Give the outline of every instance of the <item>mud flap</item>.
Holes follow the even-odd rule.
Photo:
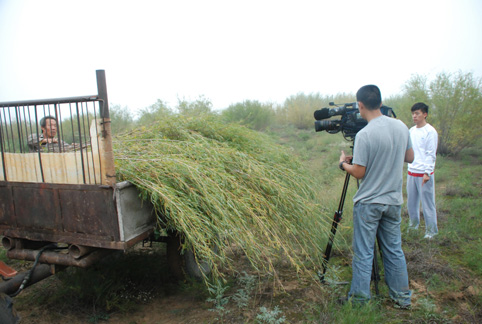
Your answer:
[[[13,269],[4,263],[5,262],[0,261],[0,276],[1,276],[5,279],[9,279],[14,277],[17,273],[17,271]]]

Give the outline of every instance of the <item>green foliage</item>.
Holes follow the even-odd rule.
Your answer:
[[[264,130],[274,122],[274,110],[271,104],[263,104],[258,101],[253,101],[247,100],[243,102],[231,105],[220,113],[226,122],[234,123],[238,123],[252,129],[260,131]]]
[[[182,99],[182,100],[178,98],[178,102],[177,109],[181,115],[194,117],[200,115],[212,113],[212,105],[211,101],[203,96],[199,96],[195,101],[187,101],[186,99]]]
[[[257,314],[256,319],[257,323],[264,324],[264,323],[269,324],[277,324],[284,323],[286,320],[285,316],[282,316],[282,312],[279,308],[278,306],[275,306],[273,310],[270,310],[263,306],[259,308],[260,312],[261,313]]]
[[[230,286],[223,286],[222,284],[218,284],[209,288],[209,292],[213,297],[207,299],[207,302],[212,303],[214,307],[209,310],[215,312],[221,317],[217,320],[222,320],[226,314],[230,312],[226,307],[229,302],[230,297],[225,297],[225,292]]]
[[[240,287],[232,297],[238,308],[244,309],[244,308],[248,307],[249,303],[252,298],[252,294],[256,286],[257,281],[255,276],[249,274],[244,271],[237,279],[237,283]]]
[[[313,129],[314,120],[313,115],[314,111],[328,106],[329,102],[334,102],[338,104],[341,104],[354,101],[356,97],[352,94],[340,93],[334,96],[323,96],[319,93],[314,93],[307,95],[303,93],[299,93],[286,99],[282,107],[276,110],[276,115],[277,119],[280,124],[288,124],[300,129]]]
[[[91,124],[94,119],[94,114],[84,114],[79,117],[75,114],[62,120],[58,131],[61,135],[59,136],[67,143],[77,143],[89,141],[90,128]]]
[[[377,303],[372,301],[366,305],[362,306],[356,305],[352,305],[352,303],[348,302],[339,310],[333,314],[333,322],[342,324],[363,323],[385,323],[386,318],[383,313],[379,309]]]
[[[450,154],[457,155],[462,149],[473,144],[476,140],[482,136],[482,127],[480,127],[480,120],[482,120],[482,94],[481,79],[475,78],[472,73],[465,73],[460,72],[455,74],[445,73],[438,74],[435,79],[428,84],[427,78],[419,75],[414,76],[409,80],[405,86],[405,93],[413,103],[422,101],[429,105],[429,115],[427,119],[437,130],[439,134],[439,143],[438,152],[441,154]]]
[[[430,88],[427,84],[428,81],[426,76],[418,75],[418,74],[412,76],[410,80],[408,80],[404,86],[404,93],[411,101],[415,102],[419,101],[428,103],[430,100],[430,91],[429,93]]]
[[[282,254],[297,271],[308,271],[305,265],[320,267],[322,258],[320,239],[324,238],[328,230],[325,226],[315,199],[316,186],[299,160],[265,135],[234,124],[227,124],[217,116],[204,115],[191,118],[180,116],[165,117],[150,127],[142,127],[114,139],[114,154],[116,158],[116,169],[120,180],[126,179],[136,185],[144,198],[151,201],[160,218],[160,225],[184,234],[188,243],[194,247],[196,256],[215,265],[214,276],[220,275],[219,266],[231,267],[231,260],[224,255],[234,243],[243,250],[255,269],[264,272],[275,272],[274,263]],[[219,247],[219,254],[210,248],[214,244]]]
[[[216,320],[222,320],[230,311],[228,308],[229,301],[233,300],[238,308],[242,310],[246,309],[253,298],[252,294],[257,283],[256,277],[243,271],[241,275],[237,277],[236,282],[238,288],[235,293],[230,296],[226,296],[226,292],[230,287],[224,284],[219,281],[215,281],[214,284],[209,284],[208,290],[211,296],[206,301],[213,304],[213,308],[209,309],[210,311],[218,313],[219,318]]]
[[[399,119],[405,123],[410,128],[413,124],[411,113],[411,108],[414,103],[408,96],[399,94],[400,95],[394,95],[387,98],[383,100],[383,104],[388,106],[392,108],[395,114],[397,119]]]
[[[174,114],[171,108],[168,107],[165,102],[158,99],[156,103],[148,107],[141,110],[139,116],[137,123],[138,125],[142,125],[144,126],[149,125],[156,121],[165,117],[166,116],[170,116]]]
[[[119,105],[111,105],[109,108],[109,113],[111,121],[111,130],[114,135],[120,133],[128,131],[133,128],[133,117],[127,106],[122,107]]]
[[[300,129],[304,129],[313,128],[314,119],[313,118],[313,112],[318,109],[326,105],[326,100],[323,99],[319,93],[306,95],[303,93],[299,93],[296,95],[292,96],[285,100],[284,104],[278,114],[284,119],[284,123],[293,125]]]

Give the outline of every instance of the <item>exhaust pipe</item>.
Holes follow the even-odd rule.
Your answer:
[[[16,239],[8,237],[3,237],[2,240],[2,245],[7,251],[15,248],[16,246]]]
[[[78,245],[70,245],[68,249],[69,253],[73,258],[78,259],[91,252],[97,249],[95,248],[86,246]]]

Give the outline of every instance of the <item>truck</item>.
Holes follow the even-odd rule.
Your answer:
[[[113,149],[105,70],[96,70],[98,94],[76,97],[20,101],[0,102],[0,230],[1,242],[9,259],[25,260],[33,262],[31,270],[18,272],[0,260],[0,274],[4,280],[0,282],[0,323],[15,323],[19,320],[12,305],[12,299],[27,287],[69,267],[87,268],[114,252],[127,250],[140,242],[154,241],[167,243],[167,261],[176,278],[187,274],[198,278],[209,272],[209,265],[196,263],[192,251],[180,251],[182,234],[161,229],[157,214],[150,203],[141,199],[135,186],[128,181],[117,182]]]

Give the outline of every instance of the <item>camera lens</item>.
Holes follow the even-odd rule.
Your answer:
[[[338,130],[339,128],[339,121],[327,120],[319,120],[315,121],[315,130],[316,132],[323,131],[331,131]]]

